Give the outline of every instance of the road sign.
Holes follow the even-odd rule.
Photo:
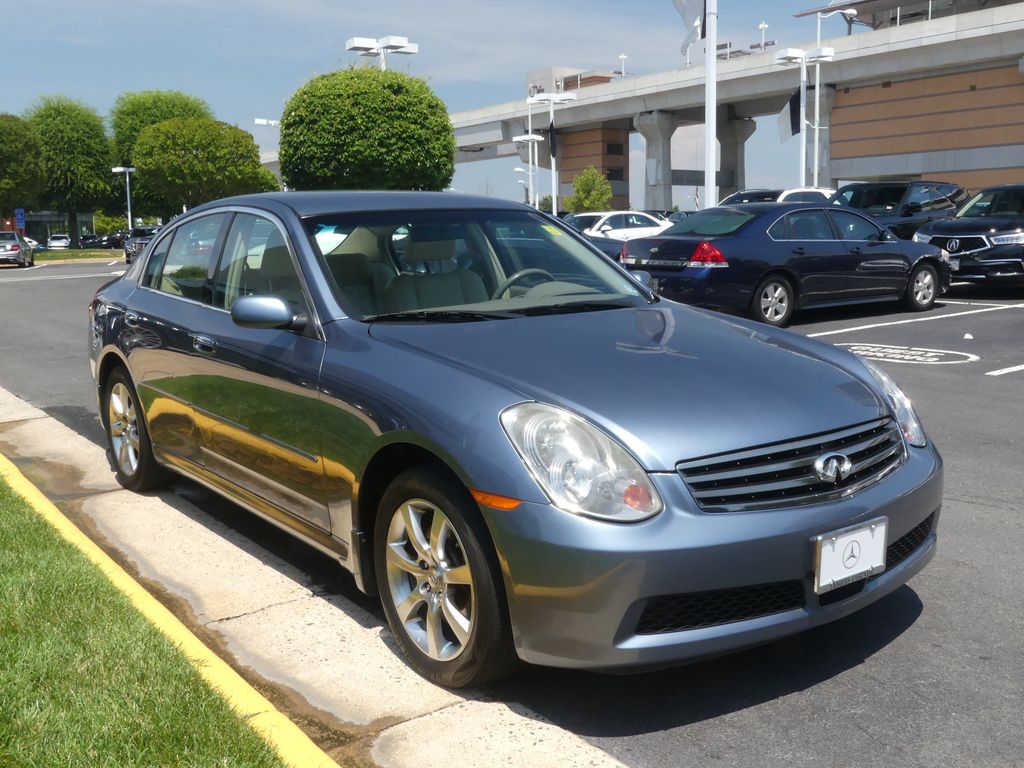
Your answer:
[[[20,208],[15,210],[16,226],[19,229],[25,229],[25,210]]]

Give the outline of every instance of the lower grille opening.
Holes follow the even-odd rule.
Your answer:
[[[652,598],[645,607],[637,626],[637,634],[653,634],[709,627],[746,620],[803,607],[805,603],[803,583],[797,580],[694,593],[671,595]]]

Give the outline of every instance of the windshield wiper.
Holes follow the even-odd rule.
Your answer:
[[[634,303],[621,300],[606,300],[604,301],[589,301],[567,302],[548,305],[541,305],[512,310],[516,314],[528,316],[551,314],[558,314],[635,307]]]
[[[415,310],[409,311],[374,315],[364,319],[368,322],[469,322],[502,319],[510,319],[515,316],[506,313],[464,310]]]

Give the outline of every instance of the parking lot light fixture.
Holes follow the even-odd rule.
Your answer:
[[[418,53],[418,44],[409,42],[407,37],[390,35],[377,39],[373,38],[355,37],[346,40],[346,50],[358,53],[362,56],[379,57],[381,71],[387,71],[386,54],[393,53],[407,55]]]
[[[125,166],[118,166],[110,168],[112,173],[124,173],[126,181],[127,212],[128,224],[128,230],[130,234],[133,225],[131,206],[130,175],[137,170],[133,167]]]
[[[806,156],[807,152],[806,119],[807,64],[808,56],[806,50],[795,48],[787,48],[777,53],[776,61],[781,64],[800,64],[800,75],[799,106],[800,112],[799,123],[800,147],[799,170],[799,180],[798,187],[806,186]]]
[[[537,208],[536,191],[534,181],[537,164],[536,159],[536,145],[543,140],[541,136],[532,133],[514,136],[512,141],[517,144],[527,144],[528,158],[528,178],[529,184],[530,204]],[[516,172],[522,171],[522,168],[515,168]]]
[[[821,12],[816,13],[817,23],[816,50],[820,55],[825,51],[831,52],[827,58],[821,55],[815,59],[814,124],[813,179],[813,186],[818,188],[819,180],[820,154],[819,132],[820,128],[820,64],[824,61],[831,61],[834,54],[834,49],[822,49],[821,42],[821,20],[841,13],[849,23],[857,16],[857,10],[852,8],[845,8],[825,13]]]
[[[555,104],[564,104],[576,100],[577,96],[575,93],[551,93],[543,92],[528,98],[528,104],[535,103],[547,103],[549,107],[549,128],[550,132],[549,143],[551,150],[551,167],[552,181],[551,185],[552,215],[557,217],[558,185],[556,143],[554,135],[554,110]]]

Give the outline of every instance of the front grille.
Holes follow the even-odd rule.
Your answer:
[[[948,251],[954,256],[960,253],[970,252],[984,249],[989,247],[988,243],[983,237],[977,236],[956,237],[938,236],[932,236],[929,242],[930,244]],[[948,247],[950,239],[958,241],[957,247],[954,251]]]
[[[904,561],[922,545],[930,533],[934,519],[934,512],[923,521],[899,539],[888,546],[886,552],[886,571],[894,568]]]
[[[703,592],[656,597],[651,599],[644,608],[637,627],[637,634],[653,634],[710,627],[764,616],[803,607],[805,603],[803,583],[795,580],[774,583]]]
[[[886,418],[853,427],[799,439],[680,462],[676,467],[697,503],[706,513],[750,511],[814,503],[851,494],[881,479],[901,464],[906,455],[899,429],[894,420]],[[823,481],[814,469],[814,461],[824,454],[836,452],[847,456],[853,464],[853,471],[837,483]]]

